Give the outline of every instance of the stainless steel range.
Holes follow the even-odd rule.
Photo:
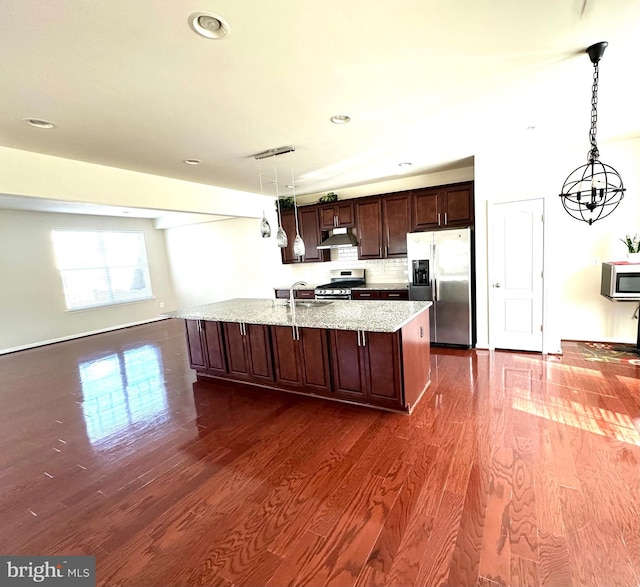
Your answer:
[[[365,282],[365,269],[343,269],[339,270],[330,270],[330,282],[326,284],[320,285],[315,288],[315,299],[352,300],[352,287],[363,285]]]

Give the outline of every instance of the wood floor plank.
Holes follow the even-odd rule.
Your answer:
[[[638,586],[640,580],[640,365],[586,362],[573,342],[563,342],[564,355],[432,348],[432,385],[410,416],[219,382],[198,382],[188,364],[183,323],[170,319],[0,357],[0,517],[0,551],[14,555],[95,554],[100,587],[134,587],[331,585],[400,587],[451,586]],[[122,377],[91,379],[111,364],[126,365],[133,357],[140,368],[125,387]]]

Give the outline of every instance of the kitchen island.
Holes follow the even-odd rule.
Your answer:
[[[200,381],[214,382],[218,379],[364,405],[384,409],[410,413],[430,383],[429,301],[330,301],[298,300],[292,309],[285,300],[239,298],[166,313],[171,317],[185,320],[190,363]]]

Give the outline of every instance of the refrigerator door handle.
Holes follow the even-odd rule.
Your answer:
[[[437,248],[435,244],[432,245],[432,256],[431,254],[432,263],[430,263],[430,269],[433,273],[432,284],[433,282],[433,293],[432,297],[434,302],[438,300],[438,288],[435,269],[437,252]]]

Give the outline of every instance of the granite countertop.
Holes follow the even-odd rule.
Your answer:
[[[175,318],[244,323],[333,329],[342,330],[363,330],[371,332],[394,332],[398,330],[420,313],[427,310],[432,304],[427,301],[355,301],[331,300],[328,304],[309,307],[297,304],[293,313],[285,300],[246,298],[237,298],[219,302],[168,312],[162,315]]]

